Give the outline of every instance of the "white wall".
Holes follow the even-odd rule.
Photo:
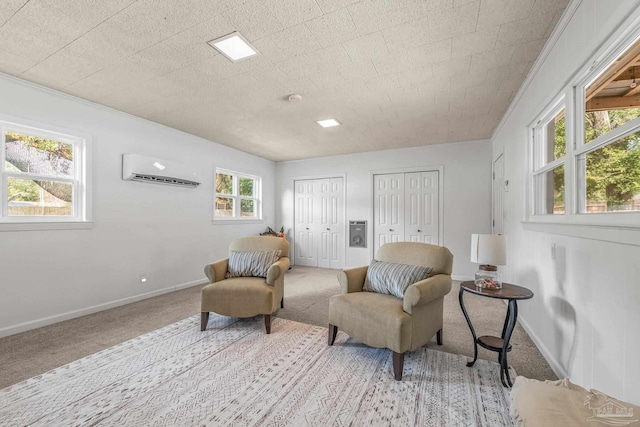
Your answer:
[[[638,5],[637,1],[612,1],[584,0],[526,90],[493,139],[493,159],[505,151],[506,178],[510,181],[511,192],[505,194],[506,219],[505,232],[509,238],[509,259],[505,279],[531,288],[535,294],[534,299],[520,303],[520,317],[559,376],[568,376],[575,382],[587,388],[595,388],[621,399],[640,404],[640,365],[637,358],[640,353],[640,309],[640,247],[553,233],[557,228],[541,225],[534,231],[524,225],[527,170],[526,127],[563,88],[578,69],[591,62],[595,51]],[[555,261],[551,259],[551,247],[554,243],[557,248]]]
[[[428,146],[317,158],[308,160],[277,163],[277,192],[283,195],[276,209],[277,225],[283,223],[293,241],[294,209],[293,179],[303,177],[346,176],[345,206],[346,210],[346,220],[368,220],[368,249],[346,247],[345,266],[350,267],[366,265],[371,261],[373,208],[372,191],[372,173],[416,167],[444,166],[444,210],[443,224],[444,230],[444,246],[448,247],[454,255],[453,276],[467,278],[472,277],[478,266],[470,263],[470,237],[472,233],[489,233],[491,210],[491,172],[490,145],[488,141],[474,141],[468,142]]]
[[[26,231],[0,232],[0,336],[6,335],[171,290],[205,282],[203,267],[207,263],[226,256],[229,242],[235,237],[258,234],[274,219],[274,163],[179,131],[0,75],[0,113],[77,131],[91,136],[93,148],[93,228],[86,230]],[[218,166],[262,176],[265,222],[240,225],[213,225],[212,220],[214,170]],[[204,182],[196,189],[123,181],[121,166],[122,153],[138,153],[176,161],[192,166],[203,173]],[[144,271],[149,280],[141,285],[138,275]]]

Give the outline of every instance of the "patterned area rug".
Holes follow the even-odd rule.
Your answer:
[[[466,368],[466,357],[423,348],[406,354],[403,381],[393,380],[391,351],[366,347],[340,332],[333,347],[327,346],[327,329],[273,317],[272,334],[266,336],[262,318],[237,320],[212,314],[207,331],[199,332],[199,316],[192,317],[97,353],[0,391],[0,426],[38,425],[43,426],[100,425],[115,426],[395,426],[513,426],[508,414],[509,391],[500,384],[498,363],[479,360],[473,368]]]

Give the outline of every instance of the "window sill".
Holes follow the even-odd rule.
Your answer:
[[[34,231],[57,230],[89,229],[93,228],[93,222],[4,222],[0,224],[0,232],[25,231]]]
[[[260,224],[264,223],[264,219],[243,219],[237,218],[239,219],[213,219],[212,222],[215,225],[227,225],[232,224],[236,225],[245,224]]]
[[[640,246],[640,225],[599,224],[590,224],[528,220],[530,221],[522,221],[523,229],[531,231],[570,236],[629,245]]]

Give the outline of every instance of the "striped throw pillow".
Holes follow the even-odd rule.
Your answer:
[[[402,299],[407,288],[412,284],[428,278],[432,270],[432,267],[410,265],[373,260],[367,271],[367,275],[363,289],[366,291],[393,295]]]
[[[230,253],[226,278],[241,277],[266,277],[268,270],[272,264],[278,261],[281,254],[281,250],[275,250],[273,251],[263,251],[247,252],[231,251]]]

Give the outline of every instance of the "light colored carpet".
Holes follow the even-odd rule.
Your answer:
[[[264,335],[262,318],[235,319],[212,314],[207,331],[199,332],[199,316],[194,316],[102,351],[0,391],[0,426],[38,425],[175,426],[344,426],[348,425],[397,426],[479,425],[492,426],[513,426],[508,414],[509,400],[508,391],[500,384],[498,363],[481,361],[472,370],[465,367],[466,357],[421,348],[405,357],[405,374],[402,382],[394,381],[388,351],[366,347],[340,333],[333,347],[326,346],[327,328],[274,318],[272,335]]]
[[[6,387],[117,344],[199,313],[201,285],[190,288],[44,327],[0,339],[0,388]],[[336,270],[294,266],[285,276],[285,307],[275,312],[276,317],[327,327],[329,297],[340,292]],[[427,347],[455,354],[461,354],[471,357],[473,353],[471,336],[458,302],[458,283],[445,298],[444,325],[444,346],[437,346],[431,341]],[[509,362],[520,375],[541,380],[557,378],[524,330],[518,325],[514,331],[511,342],[513,349],[509,354]],[[501,301],[465,294],[465,303],[478,335],[500,333],[507,307]],[[497,354],[481,348],[478,357],[490,360],[497,360]]]

